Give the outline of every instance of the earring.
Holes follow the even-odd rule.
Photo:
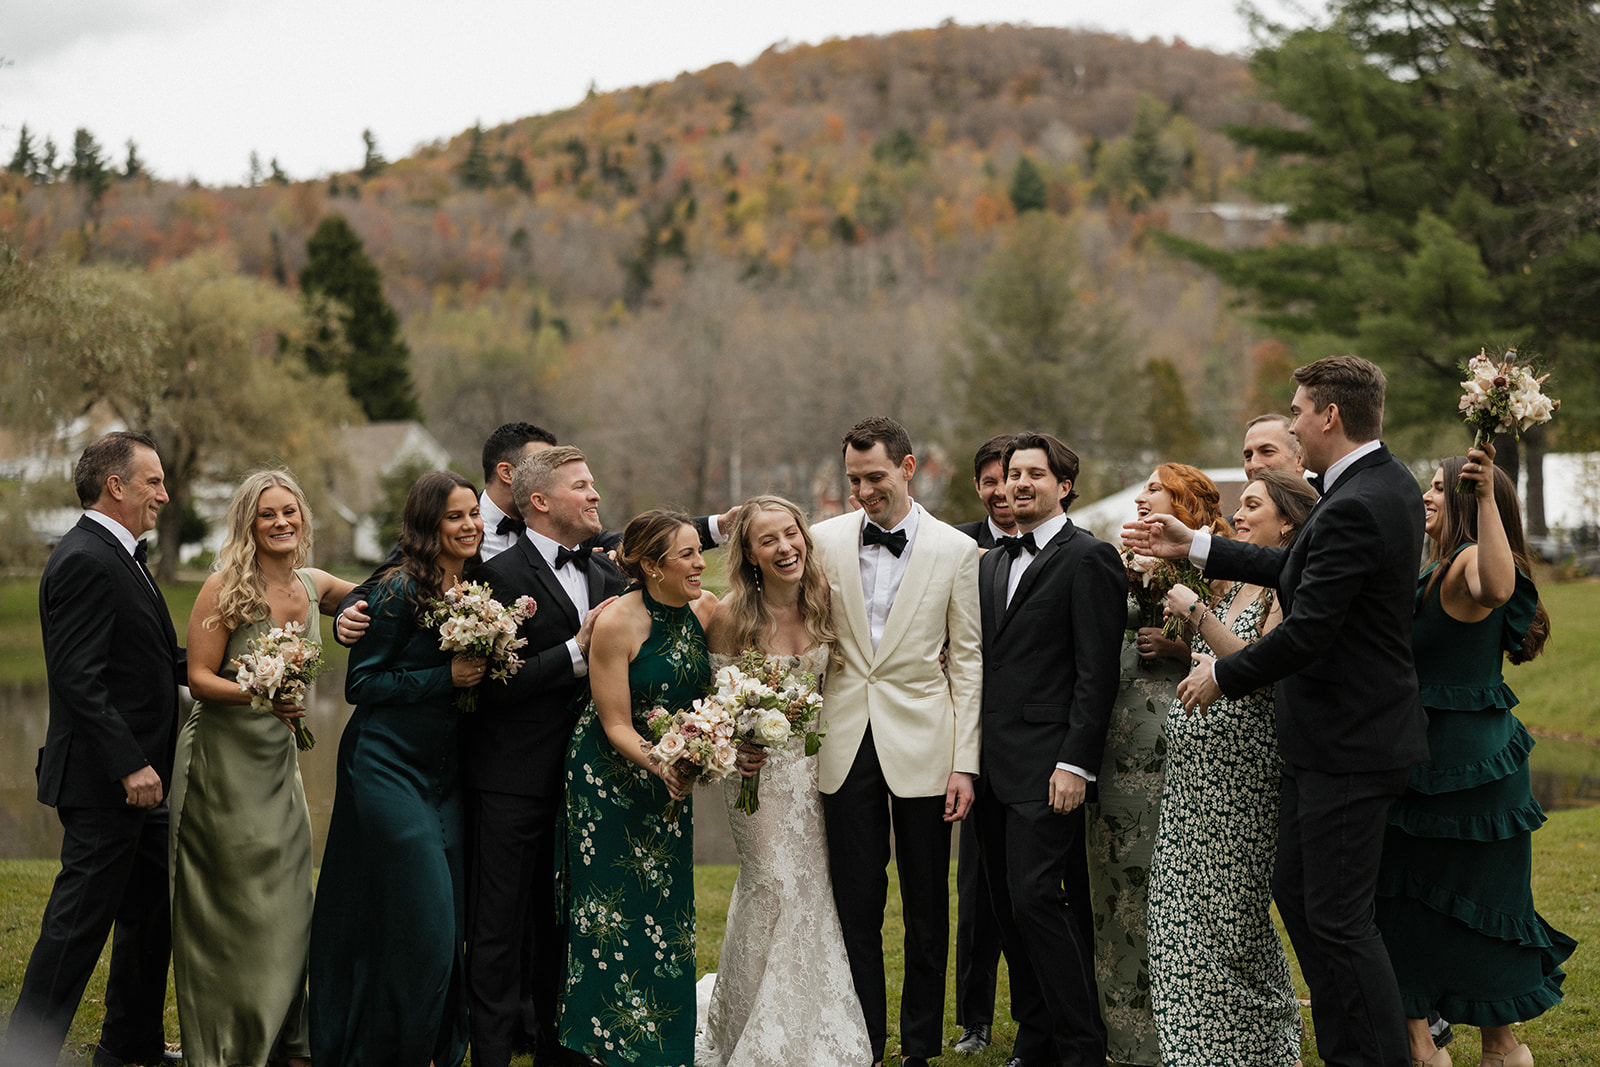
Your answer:
[[[760,566],[753,564],[753,568],[754,588],[758,596],[761,592],[762,586]]]

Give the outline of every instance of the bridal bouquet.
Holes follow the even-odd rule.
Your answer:
[[[1535,377],[1529,363],[1518,361],[1518,352],[1514,348],[1507,350],[1499,362],[1488,357],[1485,348],[1462,367],[1470,377],[1461,383],[1463,393],[1458,404],[1458,411],[1463,412],[1467,425],[1474,430],[1474,448],[1498,434],[1511,433],[1516,436],[1535,425],[1550,421],[1561,402],[1545,395],[1541,388],[1549,375]],[[1460,479],[1456,487],[1457,493],[1470,494],[1474,491],[1471,481]]]
[[[1148,625],[1155,625],[1156,620],[1162,618],[1167,593],[1176,585],[1183,584],[1194,590],[1203,601],[1211,595],[1211,585],[1188,558],[1172,560],[1139,555],[1126,548],[1122,555],[1132,594],[1139,607],[1140,617]],[[1172,640],[1181,640],[1183,620],[1168,616],[1162,624],[1162,635]],[[1135,639],[1131,633],[1126,640]]]
[[[422,615],[424,627],[436,626],[440,634],[440,650],[487,658],[487,676],[497,681],[504,681],[517,672],[524,662],[514,651],[525,646],[527,640],[516,636],[519,625],[535,613],[537,606],[532,597],[520,596],[509,610],[492,597],[490,589],[484,583],[462,582],[447,590],[441,598],[430,601]],[[462,688],[455,698],[454,705],[461,712],[475,711],[477,704],[477,687]]]
[[[716,689],[709,699],[719,703],[735,724],[735,737],[741,742],[768,748],[786,743],[792,737],[804,737],[806,756],[816,755],[827,729],[820,716],[822,701],[817,677],[809,673],[784,670],[777,659],[770,659],[754,648],[743,651],[737,663],[723,668],[716,673]],[[735,807],[747,814],[754,814],[759,808],[760,769],[753,776],[744,778]]]
[[[694,784],[725,779],[735,772],[736,750],[733,743],[735,723],[713,698],[695,700],[690,709],[674,712],[658,706],[644,713],[645,726],[654,740],[654,745],[646,744],[646,754],[653,760],[675,768],[680,775]],[[682,808],[682,801],[673,799],[662,814],[666,821],[676,823]]]
[[[281,627],[271,627],[268,632],[249,641],[246,653],[232,661],[237,670],[236,680],[241,691],[251,694],[250,707],[260,711],[272,711],[275,701],[302,706],[310,683],[325,666],[320,645],[303,637],[303,623],[291,622]],[[315,744],[314,734],[298,719],[289,720],[299,751],[311,750]]]

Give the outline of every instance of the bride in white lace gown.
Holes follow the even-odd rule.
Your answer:
[[[805,757],[803,739],[767,753],[761,769],[758,812],[750,816],[734,808],[741,781],[729,778],[723,785],[741,868],[732,894],[715,987],[696,1055],[696,1067],[860,1067],[873,1061],[863,1015],[855,992],[832,895],[815,757]],[[813,562],[805,517],[797,506],[779,497],[761,496],[746,502],[734,522],[728,547],[730,594],[720,604],[707,632],[715,669],[730,663],[741,650],[753,647],[793,668],[825,679],[833,637],[827,582]]]

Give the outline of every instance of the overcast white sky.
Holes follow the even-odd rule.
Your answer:
[[[174,0],[0,0],[0,154],[0,166],[12,156],[21,124],[69,152],[76,127],[87,127],[120,166],[131,137],[149,167],[160,176],[222,184],[242,181],[252,149],[300,179],[360,165],[362,131],[370,127],[391,159],[481,121],[487,126],[576,104],[592,82],[604,90],[654,82],[723,61],[745,64],[777,41],[800,43],[935,25],[947,17],[965,25],[1006,22],[1083,27],[1243,53],[1249,33],[1234,0],[931,0],[613,0],[608,4],[579,0]],[[1263,0],[1266,11],[1281,17],[1288,0]]]

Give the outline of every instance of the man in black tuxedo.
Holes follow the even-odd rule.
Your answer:
[[[102,1031],[93,1061],[96,1067],[162,1063],[166,1057],[163,1016],[170,945],[167,873],[167,803],[177,728],[178,692],[186,667],[169,612],[145,563],[144,535],[154,528],[160,507],[167,501],[163,469],[152,440],[142,433],[117,432],[91,443],[75,466],[74,481],[85,514],[54,550],[40,582],[40,614],[49,690],[49,725],[37,768],[39,802],[56,807],[63,829],[61,864],[10,1022],[0,1065],[26,1067],[54,1064],[108,934],[115,928]]]
[[[1093,962],[1094,940],[1085,851],[1083,806],[1100,762],[1117,686],[1128,582],[1117,549],[1074,526],[1065,514],[1079,469],[1077,455],[1052,435],[1022,432],[1006,450],[1007,494],[1020,536],[1003,538],[979,563],[984,658],[983,747],[976,815],[984,865],[1002,931],[1019,1034],[1008,1067],[1104,1067],[1107,1033],[1099,1012]]]
[[[1400,998],[1387,952],[1373,920],[1375,886],[1389,804],[1404,790],[1412,763],[1428,758],[1426,729],[1411,652],[1411,622],[1423,532],[1422,506],[1416,478],[1380,443],[1385,380],[1380,368],[1355,356],[1329,357],[1296,370],[1292,429],[1302,448],[1306,468],[1320,475],[1322,497],[1293,544],[1288,549],[1253,546],[1194,533],[1165,515],[1127,526],[1126,542],[1137,551],[1174,558],[1187,555],[1211,575],[1277,588],[1284,621],[1263,639],[1215,662],[1204,656],[1178,690],[1187,708],[1205,707],[1223,693],[1234,698],[1276,681],[1277,727],[1285,769],[1274,894],[1310,989],[1319,1053],[1330,1066],[1406,1067],[1411,1059]]]
[[[983,871],[975,820],[963,820],[959,834],[957,886],[958,910],[956,945],[956,1022],[963,1030],[952,1048],[963,1053],[976,1053],[990,1044],[999,959],[1002,951],[1000,930]],[[1006,495],[1004,453],[1013,435],[1004,433],[987,440],[974,455],[974,486],[987,514],[984,519],[956,525],[956,529],[974,538],[981,549],[992,549],[997,538],[1016,534],[1016,524]]]
[[[522,669],[504,683],[487,682],[481,688],[478,710],[461,723],[461,769],[467,791],[469,858],[467,978],[473,1061],[483,1067],[507,1067],[522,1025],[523,947],[532,935],[531,965],[537,1063],[557,1063],[569,1057],[558,1045],[556,1009],[565,962],[565,933],[554,912],[553,867],[556,822],[564,790],[564,756],[583,700],[588,696],[587,653],[595,617],[627,584],[613,560],[585,544],[601,529],[597,508],[600,499],[582,451],[567,445],[539,450],[517,466],[512,478],[513,493],[528,529],[513,545],[479,568],[473,578],[488,583],[496,599],[508,605],[521,596],[533,596],[539,608],[518,630],[527,641]]]

